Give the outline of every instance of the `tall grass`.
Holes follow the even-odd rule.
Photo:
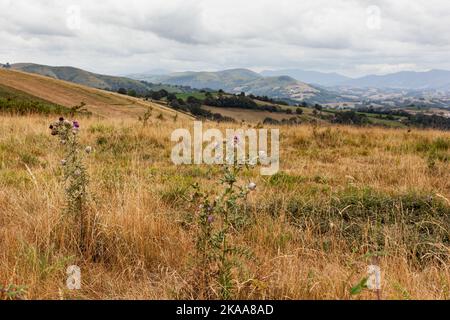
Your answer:
[[[213,282],[214,297],[258,299],[376,299],[375,293],[366,290],[352,296],[352,288],[364,277],[373,255],[377,254],[382,272],[383,299],[450,299],[449,253],[450,165],[446,158],[450,136],[448,132],[373,128],[286,126],[281,129],[281,173],[272,177],[261,177],[256,169],[243,173],[236,179],[241,186],[254,180],[258,190],[247,195],[245,203],[236,202],[238,216],[248,216],[250,220],[234,224],[230,238],[233,246],[248,248],[252,259],[233,259],[239,266],[229,269],[227,281],[232,286],[228,296],[220,294],[220,282]],[[137,119],[85,119],[79,138],[80,145],[92,145],[96,151],[85,164],[93,199],[86,203],[86,209],[93,217],[86,240],[94,255],[81,255],[66,239],[68,234],[76,235],[78,228],[69,221],[60,222],[66,199],[63,190],[61,160],[58,143],[48,135],[49,118],[41,116],[0,116],[0,298],[18,298],[14,294],[26,299],[115,299],[189,299],[198,297],[196,278],[197,216],[187,199],[190,185],[194,183],[214,194],[220,194],[221,169],[209,166],[174,166],[170,161],[170,132],[179,127],[191,128],[192,124],[180,119],[175,123],[170,118],[152,122],[152,126],[138,125]],[[66,267],[74,264],[80,266],[82,274],[82,290],[71,291],[66,288]],[[428,163],[430,149],[440,152],[431,171]],[[221,216],[216,216],[214,227],[221,229]],[[204,124],[224,129],[230,124]]]

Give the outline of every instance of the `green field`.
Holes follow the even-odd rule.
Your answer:
[[[189,93],[180,93],[176,94],[176,97],[185,101],[191,96],[195,98],[200,100],[204,100],[206,97],[206,93],[202,92],[193,92]],[[213,92],[214,93],[211,93],[213,97],[217,97],[217,93]]]
[[[404,128],[407,126],[399,121],[407,118],[405,117],[393,115],[391,116],[396,120],[389,119],[388,120],[387,115],[381,115],[380,119],[380,115],[376,114],[369,113],[363,112],[356,112],[356,114],[361,115],[366,115],[370,123],[371,124],[375,125],[379,125],[394,128]],[[321,111],[323,112],[330,113],[334,114],[342,111],[331,109],[325,109]]]

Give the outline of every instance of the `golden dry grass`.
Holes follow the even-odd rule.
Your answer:
[[[281,128],[281,173],[271,178],[259,176],[258,169],[243,175],[241,182],[256,181],[258,188],[249,198],[251,223],[234,235],[234,242],[249,247],[254,255],[236,274],[234,297],[250,299],[374,299],[375,295],[368,291],[356,296],[350,296],[350,289],[365,275],[370,259],[367,255],[376,250],[383,251],[380,261],[383,279],[382,299],[450,299],[449,238],[448,214],[450,210],[449,147],[450,134],[446,132],[372,128],[298,126]],[[91,179],[89,212],[96,220],[91,239],[98,251],[96,258],[83,259],[68,245],[73,226],[65,224],[61,217],[64,204],[60,167],[61,154],[58,143],[48,132],[48,125],[52,119],[38,116],[22,117],[0,116],[0,285],[26,285],[25,299],[168,299],[191,298],[196,289],[192,276],[195,235],[187,222],[191,211],[181,196],[189,193],[189,185],[197,181],[205,189],[219,192],[220,169],[208,166],[174,166],[170,160],[170,135],[173,129],[180,127],[192,128],[191,121],[155,120],[145,129],[134,119],[81,119],[81,142],[94,146],[95,152],[86,160]],[[70,292],[66,287],[66,267],[72,264],[80,265],[82,272],[82,290]],[[442,242],[434,243],[427,237],[434,234],[407,222],[418,214],[437,225]],[[206,126],[225,128],[231,125],[210,123]],[[387,220],[378,225],[378,216]],[[428,242],[423,246],[422,235]]]
[[[217,107],[203,106],[202,108],[209,111],[213,113],[219,113],[224,116],[233,118],[237,121],[244,121],[248,122],[253,123],[263,122],[268,117],[276,120],[281,121],[285,119],[288,120],[294,116],[293,114],[277,113],[266,111],[261,111],[248,109],[230,108],[223,108]]]
[[[0,84],[19,90],[48,101],[57,104],[67,107],[71,107],[78,105],[82,102],[86,103],[86,106],[94,115],[102,117],[125,117],[136,116],[143,113],[148,107],[152,107],[155,111],[167,116],[173,116],[178,113],[180,117],[191,118],[164,106],[141,99],[123,95],[117,93],[96,89],[73,83],[39,75],[13,70],[0,69]]]

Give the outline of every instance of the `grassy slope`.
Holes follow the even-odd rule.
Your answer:
[[[170,116],[174,116],[176,112],[169,108],[140,99],[88,87],[68,82],[34,74],[11,70],[0,69],[0,85],[4,85],[37,97],[44,100],[67,107],[71,107],[80,103],[85,102],[89,110],[95,115],[106,117],[135,117],[142,114],[149,106],[155,109],[154,113]]]
[[[430,130],[372,128],[299,126],[281,128],[281,173],[273,177],[261,177],[257,169],[240,178],[239,183],[257,182],[257,190],[250,195],[248,210],[250,223],[233,235],[232,242],[250,248],[253,255],[238,278],[240,290],[234,293],[234,298],[255,299],[374,299],[375,295],[367,290],[357,296],[350,296],[350,288],[366,276],[371,253],[381,249],[382,291],[383,299],[448,299],[450,286],[449,235],[450,193],[450,133]],[[0,285],[26,285],[25,298],[58,299],[188,299],[199,286],[192,271],[196,232],[191,219],[197,207],[190,208],[182,196],[188,197],[190,184],[198,181],[202,189],[220,193],[220,168],[212,166],[174,166],[170,160],[170,132],[179,127],[193,128],[191,122],[164,120],[137,131],[135,119],[86,119],[81,122],[81,143],[94,146],[95,151],[88,159],[87,166],[91,179],[89,213],[95,214],[98,225],[92,241],[104,249],[96,261],[81,259],[67,244],[61,226],[76,233],[77,228],[60,219],[64,204],[58,141],[49,136],[48,124],[51,119],[43,117],[0,117]],[[82,291],[66,290],[66,267],[75,264],[82,269]],[[216,125],[223,133],[230,124]],[[433,240],[437,235],[446,241]]]
[[[34,96],[28,94],[24,92],[4,85],[0,85],[0,111],[2,111],[19,114],[37,113],[48,114],[64,114],[68,113],[71,109],[65,107]]]
[[[231,70],[227,70],[216,72],[185,72],[175,73],[167,76],[157,77],[152,81],[167,83],[174,85],[181,85],[188,86],[199,89],[208,88],[217,90],[222,89],[226,91],[231,91],[236,87],[261,77],[260,75],[249,70],[243,69],[233,69]]]
[[[8,99],[19,99],[25,101],[35,101],[45,103],[53,103],[51,102],[31,95],[24,92],[7,86],[1,85],[0,86],[0,97]]]
[[[116,92],[119,88],[132,89],[142,92],[148,90],[147,86],[139,81],[134,80],[122,77],[109,76],[92,73],[84,70],[72,67],[57,67],[41,65],[29,63],[21,63],[12,65],[12,68],[20,71],[48,76],[53,78],[72,82],[100,89],[108,89]]]

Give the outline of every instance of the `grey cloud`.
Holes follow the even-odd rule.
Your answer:
[[[10,1],[0,0],[1,7],[0,16],[0,28],[16,35],[27,38],[45,36],[56,36],[73,37],[75,33],[66,27],[66,21],[64,13],[59,6],[46,7],[51,3],[45,0],[41,3],[37,1],[26,1],[22,0]]]
[[[450,3],[445,0],[375,0],[371,1],[341,0],[265,0],[253,1],[231,0],[129,0],[125,2],[117,0],[101,1],[82,0],[78,1],[54,0],[29,1],[25,0],[0,0],[0,31],[2,46],[0,50],[0,61],[28,61],[52,64],[71,64],[95,71],[119,74],[145,71],[154,68],[162,68],[179,71],[183,70],[216,69],[235,67],[248,67],[256,69],[281,68],[300,68],[324,71],[338,71],[355,75],[365,71],[378,72],[399,68],[450,68],[448,59],[450,40]],[[73,30],[67,27],[68,10],[74,3],[80,7],[81,30]],[[380,14],[380,29],[368,27],[369,14],[367,10],[368,6],[378,6]]]

